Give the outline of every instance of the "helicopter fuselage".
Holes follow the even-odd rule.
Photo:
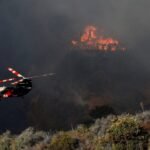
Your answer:
[[[14,78],[9,78],[1,80],[0,79],[0,84],[2,83],[7,86],[4,86],[0,87],[0,100],[12,97],[23,97],[27,94],[32,90],[32,79],[44,77],[51,76],[55,74],[56,73],[50,73],[39,75],[34,76],[26,77],[22,75],[17,71],[10,67],[8,67],[8,72],[9,70],[12,74],[16,76],[16,78],[12,77]],[[9,86],[8,84],[9,82]]]
[[[13,86],[5,87],[0,87],[0,95],[1,95],[0,97],[4,98],[13,97],[22,97],[28,93],[32,90],[32,81],[29,79],[25,79],[27,78],[23,79],[22,80],[22,81]]]

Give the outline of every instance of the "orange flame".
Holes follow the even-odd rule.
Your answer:
[[[120,46],[120,42],[118,40],[111,38],[104,38],[103,35],[99,36],[97,36],[97,31],[96,27],[92,26],[87,26],[84,31],[83,35],[81,36],[80,41],[72,40],[72,45],[76,47],[79,47],[83,49],[95,49],[101,51],[110,51],[115,52],[116,50],[120,50],[124,51],[126,50],[125,48],[121,48]]]

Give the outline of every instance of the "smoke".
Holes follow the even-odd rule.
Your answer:
[[[97,105],[109,104],[120,112],[129,110],[131,111],[139,109],[139,102],[143,100],[146,105],[149,105],[148,98],[149,100],[149,67],[150,63],[149,56],[149,49],[150,45],[148,40],[150,36],[149,27],[150,23],[149,16],[149,2],[137,0],[129,1],[97,0],[93,1],[87,0],[77,1],[69,0],[56,1],[41,0],[28,0],[24,1],[14,0],[10,1],[0,0],[0,52],[1,52],[0,59],[1,68],[0,73],[2,79],[9,75],[5,69],[9,66],[14,67],[24,75],[28,76],[51,72],[56,72],[56,76],[51,78],[35,80],[33,91],[23,99],[13,99],[0,103],[0,122],[2,123],[1,130],[9,129],[15,132],[19,131],[30,125],[36,126],[37,128],[54,129],[67,128],[75,124],[87,116],[87,104],[91,107],[96,104]],[[91,53],[81,52],[80,50],[74,51],[70,46],[70,41],[81,33],[85,25],[95,25],[111,35],[124,42],[129,52],[124,55],[118,53],[114,55],[110,54]]]

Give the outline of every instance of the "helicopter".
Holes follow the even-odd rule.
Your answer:
[[[16,76],[15,78],[11,78],[2,80],[0,80],[0,83],[8,83],[8,81],[10,85],[8,86],[4,86],[0,87],[0,100],[1,100],[14,97],[20,97],[24,98],[25,95],[29,93],[32,89],[32,79],[37,78],[45,77],[50,76],[52,76],[56,73],[51,73],[39,75],[30,77],[26,77],[21,74],[12,68],[9,67],[8,70],[9,71],[14,75]]]

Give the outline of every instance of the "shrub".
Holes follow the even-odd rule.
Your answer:
[[[111,125],[108,129],[109,137],[110,135],[111,140],[116,141],[125,140],[125,141],[132,138],[133,137],[137,136],[139,134],[140,130],[140,125],[138,121],[134,116],[128,115],[122,115],[113,120]]]
[[[43,132],[36,132],[32,129],[34,128],[29,128],[27,129],[18,136],[16,137],[13,143],[12,148],[14,150],[24,150],[34,146],[35,145],[40,142],[44,140],[45,136],[45,133]]]
[[[11,147],[12,139],[11,135],[9,131],[7,131],[7,132],[1,135],[0,138],[0,150],[11,150]]]
[[[50,150],[73,150],[78,147],[78,140],[74,138],[72,138],[68,133],[62,132],[60,132],[58,133],[52,137],[50,144],[48,147]]]

